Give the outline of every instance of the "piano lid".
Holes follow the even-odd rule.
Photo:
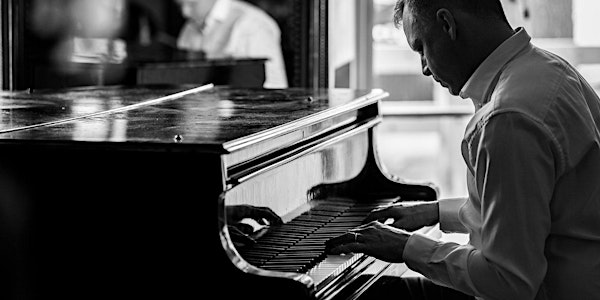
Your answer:
[[[279,90],[257,89],[237,89],[219,86],[192,92],[197,86],[189,85],[120,87],[119,86],[36,91],[32,92],[0,92],[0,145],[26,141],[31,144],[50,142],[54,145],[72,144],[97,146],[106,143],[121,143],[158,146],[167,149],[184,149],[207,152],[228,153],[252,146],[264,140],[296,131],[300,128],[317,124],[325,119],[333,120],[337,117],[374,103],[388,94],[380,90],[362,91],[343,89],[306,89],[296,88]],[[181,97],[170,97],[180,92]],[[133,105],[136,109],[123,109]],[[289,144],[289,139],[280,141]],[[140,105],[151,101],[151,105]]]

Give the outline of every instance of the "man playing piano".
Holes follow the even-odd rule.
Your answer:
[[[467,167],[468,197],[461,199],[443,199],[416,206],[395,205],[375,210],[365,219],[365,224],[329,241],[327,246],[331,253],[361,252],[389,262],[405,262],[408,267],[424,275],[421,284],[441,290],[449,288],[480,299],[600,299],[600,134],[600,101],[596,93],[574,67],[556,55],[532,45],[528,33],[522,28],[513,29],[507,21],[499,0],[398,0],[394,13],[395,23],[403,28],[412,49],[420,54],[424,76],[431,76],[452,94],[471,99],[477,109],[466,129],[461,152]],[[444,243],[410,231],[438,223],[444,232],[468,232],[470,239],[468,244]],[[393,224],[385,225],[382,221],[394,218]]]

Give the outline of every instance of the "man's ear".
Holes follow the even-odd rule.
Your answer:
[[[447,9],[445,8],[440,8],[436,13],[436,18],[437,20],[443,27],[444,32],[449,36],[451,40],[455,40],[456,38],[456,23],[454,17],[451,12]]]

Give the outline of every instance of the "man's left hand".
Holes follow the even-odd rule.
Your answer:
[[[327,251],[331,254],[363,253],[381,260],[393,263],[399,263],[404,262],[403,257],[403,252],[407,241],[410,235],[407,231],[383,224],[377,221],[374,221],[353,229],[346,233],[336,237],[326,242]]]

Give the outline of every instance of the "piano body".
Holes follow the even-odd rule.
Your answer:
[[[386,173],[378,158],[374,130],[381,119],[378,103],[388,95],[381,90],[361,91],[342,89],[236,89],[218,86],[205,89],[187,85],[81,88],[27,92],[3,92],[0,97],[0,286],[0,298],[5,299],[68,299],[123,298],[193,299],[216,295],[225,299],[355,299],[391,266],[364,255],[329,256],[324,253],[323,241],[359,224],[371,208],[399,200],[435,200],[437,189],[429,183],[411,183]],[[265,227],[255,226],[255,244],[243,245],[230,236],[226,210],[239,205],[268,207],[282,217],[284,224]],[[375,275],[359,281],[367,271]]]

